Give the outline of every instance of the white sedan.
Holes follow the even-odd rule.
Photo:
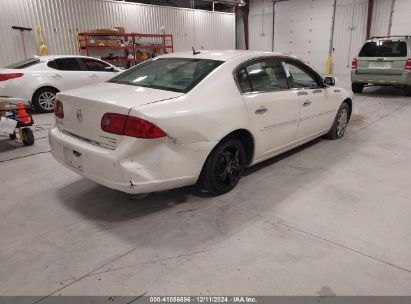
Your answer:
[[[49,134],[52,155],[62,164],[81,175],[110,188],[133,194],[144,193],[197,184],[216,195],[228,192],[237,185],[245,168],[260,162],[324,135],[333,140],[343,136],[352,111],[352,101],[349,93],[340,88],[334,87],[335,81],[332,77],[323,78],[310,67],[296,58],[284,54],[242,51],[202,51],[195,54],[186,52],[167,55],[141,64],[115,77],[108,82],[57,94],[55,111],[56,121]]]
[[[54,103],[55,95],[60,91],[73,89],[105,81],[115,76],[119,70],[115,67],[103,61],[94,58],[81,56],[62,56],[52,56],[34,57],[11,65],[0,69],[0,101],[13,102],[22,102],[25,104],[32,104],[39,112],[52,112],[54,108]]]

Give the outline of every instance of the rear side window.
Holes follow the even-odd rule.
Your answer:
[[[359,54],[359,57],[407,57],[407,45],[405,41],[378,40],[378,41],[366,42]]]
[[[5,67],[5,68],[14,69],[22,69],[38,64],[40,61],[40,59],[36,58],[32,58],[17,62]]]
[[[48,67],[59,70],[68,71],[80,71],[82,70],[78,61],[76,58],[64,58],[60,59],[56,59],[48,62]]]

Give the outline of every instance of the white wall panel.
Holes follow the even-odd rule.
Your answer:
[[[350,71],[352,59],[357,55],[366,38],[366,30],[368,6],[368,0],[338,0],[337,2],[336,19],[334,41],[333,47],[334,51],[333,56],[334,60],[333,71],[334,74],[346,74]]]
[[[321,72],[325,72],[326,63],[328,56],[331,34],[331,30],[333,10],[333,1],[327,0],[313,0],[309,1],[293,0],[276,3],[274,50],[291,54],[298,56]]]
[[[270,51],[272,50],[272,39],[273,17],[273,4],[271,0],[250,0],[249,27],[249,47],[251,50]]]
[[[95,28],[110,28],[116,26],[124,26],[128,32],[154,33],[161,33],[161,27],[165,27],[167,33],[173,34],[175,51],[190,50],[191,46],[202,47],[206,49],[235,49],[235,15],[231,13],[222,13],[170,7],[165,7],[106,0],[0,0],[0,10],[1,14],[0,23],[1,42],[0,49],[0,66],[23,59],[22,45],[19,32],[11,29],[12,25],[32,27],[34,31],[25,33],[27,53],[31,55],[36,54],[40,44],[35,30],[38,25],[43,28],[45,39],[51,54],[77,54],[76,39],[76,31],[84,31]]]
[[[411,1],[409,0],[395,0],[394,10],[393,15],[393,21],[391,33],[393,35],[411,35]]]

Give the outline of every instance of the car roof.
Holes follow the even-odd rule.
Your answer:
[[[194,55],[192,51],[186,52],[178,52],[165,55],[162,55],[161,58],[183,58],[204,59],[224,61],[228,61],[232,59],[240,57],[244,59],[258,57],[280,56],[283,57],[296,58],[295,56],[291,56],[283,53],[277,52],[263,52],[259,51],[239,50],[197,50],[198,54]]]
[[[42,61],[47,61],[55,59],[64,58],[87,58],[98,59],[96,58],[91,57],[76,55],[48,55],[46,56],[33,56],[36,58],[40,59]]]

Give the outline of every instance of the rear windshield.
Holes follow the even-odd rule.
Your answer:
[[[5,67],[5,68],[14,69],[22,69],[38,64],[40,61],[40,59],[36,58],[32,58],[17,62]]]
[[[205,59],[179,58],[161,58],[143,63],[113,78],[109,82],[152,88],[185,93],[189,91],[212,71],[222,63],[222,61],[209,60]]]
[[[390,41],[392,40],[386,41],[381,40],[379,41],[367,42],[365,44],[360,52],[359,57],[407,57],[407,45],[405,41]]]

